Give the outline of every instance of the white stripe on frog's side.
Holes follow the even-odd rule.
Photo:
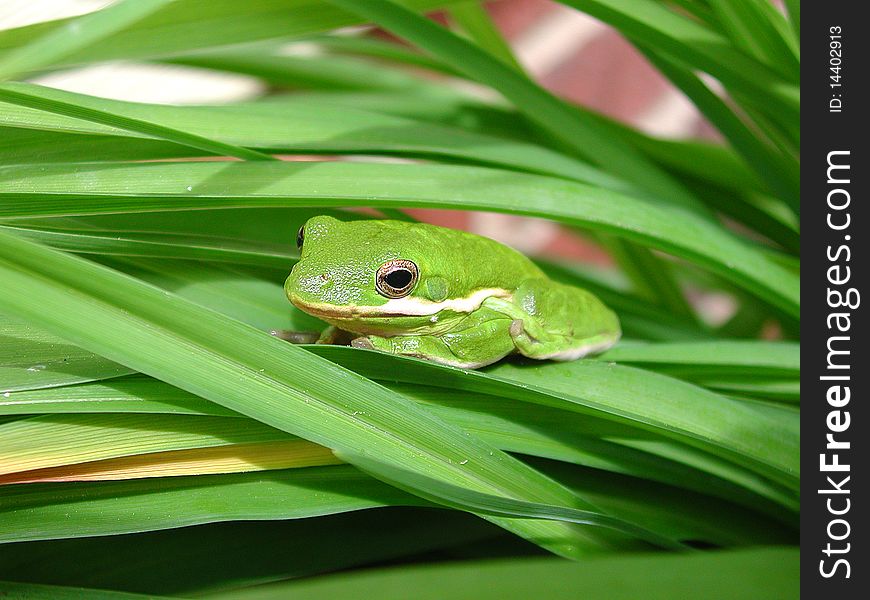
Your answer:
[[[407,316],[425,316],[434,315],[443,310],[448,310],[460,313],[470,313],[477,309],[487,298],[496,297],[510,300],[512,296],[510,291],[500,288],[487,288],[478,290],[466,297],[448,299],[438,302],[409,296],[402,298],[389,299],[385,304],[374,306],[342,306],[317,303],[300,303],[294,302],[299,308],[316,316],[324,316],[341,318]]]
[[[540,360],[571,361],[584,357],[591,354],[596,354],[604,351],[615,345],[621,336],[617,334],[611,336],[607,336],[603,339],[599,339],[592,341],[588,341],[579,346],[545,355],[534,357]]]

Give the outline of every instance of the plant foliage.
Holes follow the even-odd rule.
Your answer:
[[[721,144],[656,139],[553,95],[528,77],[478,3],[419,0],[124,1],[90,14],[0,31],[0,582],[0,591],[32,597],[72,597],[83,586],[95,597],[134,598],[134,593],[248,597],[357,597],[385,586],[426,588],[432,581],[501,598],[535,580],[605,598],[613,577],[651,597],[677,597],[713,584],[721,596],[794,594],[796,550],[748,547],[796,544],[799,503],[799,14],[783,13],[764,0],[565,0],[618,30],[691,100],[724,137]],[[294,232],[312,214],[368,219],[374,211],[402,219],[406,208],[481,210],[548,219],[607,248],[616,266],[606,271],[535,257],[552,277],[591,289],[620,314],[626,339],[601,357],[568,363],[506,361],[477,373],[353,348],[292,345],[269,335],[270,329],[317,330],[319,323],[288,304],[280,286],[296,258]],[[256,77],[273,87],[259,99],[220,106],[170,106],[123,102],[53,89],[29,82],[34,76],[114,60],[172,64]],[[328,572],[396,560],[423,563],[432,558],[462,559],[456,565],[347,576]],[[700,295],[732,298],[737,310],[726,323],[710,324],[690,300]],[[400,38],[392,42],[337,28],[372,23]],[[287,56],[280,48],[299,40],[319,50],[313,57]],[[66,568],[72,554],[88,556],[90,569]],[[448,27],[423,16],[434,8],[447,10]],[[482,100],[468,82],[496,92]],[[299,154],[320,156],[312,163],[285,159]]]

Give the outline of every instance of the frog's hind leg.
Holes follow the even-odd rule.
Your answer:
[[[511,319],[500,315],[492,315],[489,311],[485,311],[487,319],[480,314],[475,315],[463,323],[467,326],[439,335],[410,335],[386,337],[371,335],[353,340],[352,345],[356,347],[374,349],[389,353],[422,358],[438,363],[466,369],[476,369],[490,364],[517,350],[510,335]]]
[[[511,300],[495,298],[485,300],[486,306],[512,318],[509,333],[519,353],[532,359],[566,361],[603,351],[615,344],[621,335],[617,316],[592,294],[582,289],[546,280],[529,280],[520,286]]]
[[[516,319],[511,323],[510,333],[519,353],[527,357],[540,360],[570,361],[603,351],[614,345],[619,336],[611,333],[604,333],[586,338],[576,338],[571,336],[551,333],[546,331],[531,320]]]

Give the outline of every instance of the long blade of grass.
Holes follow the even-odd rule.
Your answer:
[[[371,57],[409,66],[420,67],[439,73],[454,76],[462,76],[460,73],[442,61],[391,40],[385,40],[363,34],[359,35],[324,35],[311,37],[306,41],[316,44],[318,48],[330,54]]]
[[[799,551],[795,548],[755,548],[740,551],[695,553],[691,555],[643,554],[611,557],[575,564],[544,559],[514,559],[501,561],[402,567],[352,573],[334,577],[267,585],[211,596],[216,600],[270,600],[288,597],[300,600],[340,600],[367,597],[398,600],[410,589],[419,590],[414,596],[422,600],[469,596],[486,600],[512,597],[568,600],[580,597],[628,600],[639,598],[658,600],[696,596],[699,590],[716,590],[729,598],[745,597],[774,598],[796,597],[799,593]]]
[[[25,322],[0,314],[0,394],[10,394],[14,391],[46,388],[115,377],[130,374],[130,369],[80,348]]]
[[[768,115],[759,110],[741,94],[734,94],[734,100],[751,119],[763,134],[786,156],[799,157],[800,153],[800,138],[801,130],[798,122],[776,114]]]
[[[620,239],[610,239],[604,238],[600,241],[609,251],[610,255],[615,259],[621,269],[632,282],[635,294],[677,316],[686,318],[690,323],[694,321],[693,311],[674,276],[672,265],[666,262],[646,248],[632,244]]]
[[[337,28],[360,24],[360,19],[351,13],[338,9],[327,2],[312,0],[249,0],[243,6],[234,0],[187,1],[172,2],[162,10],[113,35],[103,38],[102,43],[83,48],[50,66],[59,67],[111,60],[164,57],[179,53],[257,41],[310,35]],[[74,19],[61,19],[17,28],[0,32],[0,51],[17,48],[70,23]],[[451,0],[402,0],[404,5],[415,11],[431,10],[449,4]]]
[[[77,102],[70,102],[65,99],[66,94],[46,87],[20,83],[0,83],[0,101],[6,102],[84,120],[141,133],[153,137],[170,141],[222,156],[231,156],[247,160],[277,160],[267,154],[221,142],[179,129],[165,126],[152,120],[132,118],[84,106]]]
[[[67,162],[76,157],[91,161],[149,160],[198,156],[202,154],[199,150],[162,140],[104,135],[78,135],[39,130],[0,126],[0,159],[5,164],[14,164]],[[23,108],[6,103],[1,103],[0,108],[7,115]],[[51,114],[38,112],[42,115]]]
[[[773,514],[781,509],[765,505],[761,495],[744,491],[757,486],[745,483],[746,475],[737,478],[741,485],[735,485],[719,475],[711,475],[709,467],[692,465],[688,468],[680,462],[626,446],[623,441],[658,437],[629,425],[528,403],[507,403],[500,397],[436,387],[399,384],[383,380],[384,385],[424,404],[438,416],[476,435],[503,450],[565,461],[661,482],[716,496]],[[15,393],[0,399],[0,414],[100,414],[105,413],[240,416],[214,404],[159,381],[135,375],[101,383]],[[185,422],[165,421],[167,432],[177,432]],[[190,448],[214,445],[214,437],[205,436],[204,444],[190,442]],[[39,445],[44,433],[38,429],[32,443]],[[116,444],[114,435],[108,435],[106,444]],[[58,451],[58,464],[64,462],[60,455],[68,452],[64,449]],[[231,452],[235,445],[218,447]],[[602,439],[602,437],[622,440],[616,443]],[[159,420],[149,426],[159,428]],[[80,421],[81,429],[87,425],[87,421]],[[139,452],[131,444],[129,452]],[[266,452],[274,450],[267,442]],[[190,439],[194,432],[184,434]]]
[[[0,396],[0,415],[16,415],[98,413],[144,413],[241,417],[239,414],[155,379],[136,374],[107,381],[94,382],[83,385],[66,385],[62,387],[12,392],[7,396]]]
[[[796,343],[780,342],[721,340],[713,342],[650,344],[621,344],[602,355],[600,359],[632,364],[654,369],[661,369],[669,372],[743,375],[750,376],[763,375],[800,377],[800,345]]]
[[[625,522],[620,519],[594,512],[512,500],[472,491],[433,480],[427,477],[389,466],[376,460],[358,455],[350,456],[339,453],[339,457],[354,463],[363,471],[394,486],[414,494],[420,494],[419,490],[425,490],[421,497],[435,503],[463,510],[470,510],[476,513],[494,516],[550,519],[611,529],[645,541],[659,547],[672,550],[689,550],[687,546],[649,530]]]
[[[143,533],[62,540],[39,541],[0,545],[0,580],[36,581],[80,587],[134,591],[190,597],[234,587],[321,574],[435,552],[449,552],[474,544],[513,545],[507,535],[488,523],[458,511],[414,508],[393,508],[388,510],[368,510],[299,519],[218,523]],[[320,485],[334,495],[342,484],[353,485],[354,479],[342,481],[336,476],[333,486]],[[75,561],[56,560],[59,555],[78,557]],[[233,500],[245,502],[251,500],[239,494]],[[193,499],[191,494],[178,500]],[[372,536],[377,536],[378,543],[372,543]],[[516,546],[527,549],[520,541]]]
[[[73,501],[60,487],[40,483],[4,487],[0,492],[10,515],[11,531],[0,534],[0,541],[12,541],[25,533],[28,520],[40,517],[47,519],[49,532],[24,539],[55,539],[67,536],[51,526],[55,505],[82,504],[84,499],[90,499],[85,512],[78,511],[74,524],[75,536],[83,536],[134,531],[136,526],[150,530],[196,523],[243,519],[287,519],[368,508],[380,505],[371,502],[372,490],[377,499],[384,498],[392,505],[429,505],[397,491],[385,494],[370,486],[353,486],[354,494],[341,497],[325,492],[342,484],[349,486],[356,480],[346,467],[327,467],[336,473],[330,473],[323,468],[291,469],[299,475],[280,470],[260,475],[255,479],[241,475],[177,477],[148,482],[140,480],[70,484],[64,486],[79,493]],[[504,503],[487,494],[467,494],[460,488],[440,486],[432,481],[414,481],[415,489],[422,483],[437,494],[438,501],[482,513],[515,518],[554,519],[613,529],[671,548],[680,548],[671,537],[677,530],[667,524],[661,529],[670,531],[663,535],[636,526],[622,519],[582,510],[571,510],[535,503],[513,502]],[[105,519],[147,502],[148,510],[132,512],[124,519]],[[172,500],[185,501],[193,506],[170,506]],[[707,536],[696,526],[689,535]],[[101,509],[103,519],[93,519],[97,509]],[[232,506],[222,507],[226,501],[233,501]],[[721,534],[713,533],[713,539],[721,538]],[[151,482],[154,490],[144,486]],[[56,497],[47,496],[53,490]],[[404,478],[401,485],[408,485]]]
[[[716,187],[706,182],[687,180],[687,185],[704,193],[705,199],[710,207],[720,212],[725,216],[741,223],[753,231],[758,235],[768,239],[794,255],[798,255],[800,251],[800,233],[795,213],[785,203],[767,196],[762,196],[749,192]]]
[[[674,57],[691,68],[704,71],[717,78],[727,87],[742,93],[758,108],[769,114],[781,113],[787,119],[798,119],[800,112],[798,74],[792,72],[787,80],[768,67],[754,60],[732,46],[728,39],[702,24],[672,12],[662,3],[651,0],[562,0],[563,3],[583,11],[613,26],[626,36],[640,44],[653,47]]]
[[[428,51],[474,79],[499,91],[530,119],[538,124],[553,136],[593,163],[609,168],[618,163],[621,176],[641,189],[645,189],[666,203],[697,207],[697,201],[675,180],[652,164],[619,138],[611,136],[594,121],[580,117],[572,108],[503,62],[431,21],[389,0],[329,0],[334,4],[367,18]]]
[[[410,382],[425,379],[428,384],[484,393],[571,410],[633,424],[703,449],[775,479],[784,485],[794,488],[799,474],[798,448],[799,438],[799,423],[794,414],[785,410],[772,413],[759,407],[726,398],[687,383],[654,373],[616,364],[592,360],[540,365],[501,363],[481,372],[471,372],[404,357],[384,356],[375,361],[366,359],[371,352],[354,352],[342,347],[310,346],[311,350],[375,379],[397,379]],[[388,365],[394,361],[401,361],[404,365]]]
[[[411,470],[423,469],[433,477],[488,492],[584,508],[581,500],[530,468],[376,384],[241,323],[106,268],[0,233],[0,279],[10,292],[0,299],[1,309],[20,316],[121,363],[285,431],[336,450],[366,451]],[[500,525],[560,553],[575,555],[609,542],[595,533],[558,523],[496,519]],[[33,297],[40,297],[39,307],[32,304]]]
[[[703,493],[698,494],[679,487],[668,486],[589,468],[536,458],[530,460],[531,464],[580,494],[590,497],[597,505],[604,507],[613,515],[632,522],[641,523],[663,535],[682,540],[715,540],[714,544],[726,546],[753,544],[779,544],[796,543],[798,536],[798,515],[786,513],[781,507],[763,517],[753,512],[758,507],[748,506],[749,511],[735,506],[733,500],[721,501]],[[719,518],[725,523],[711,523]]]
[[[158,120],[168,127],[237,147],[253,147],[269,153],[366,154],[396,155],[411,158],[430,158],[497,166],[582,181],[612,189],[626,191],[632,189],[627,183],[583,162],[545,148],[467,132],[457,128],[441,127],[356,109],[325,106],[303,101],[269,110],[251,108],[162,106],[121,102],[51,90],[51,96],[69,103],[138,120]],[[19,163],[29,157],[39,157],[38,163],[59,144],[77,143],[93,138],[82,133],[116,136],[128,156],[137,150],[135,142],[123,137],[132,133],[71,118],[63,118],[8,105],[7,125],[55,133],[68,132],[76,135],[60,137],[48,135],[42,140],[32,135],[25,154],[19,146],[10,143],[6,154],[7,164]],[[189,148],[167,146],[143,137],[134,158],[143,159],[191,155]],[[85,147],[78,161],[101,158],[90,154],[103,149]],[[65,152],[57,161],[77,160]],[[118,161],[124,157],[110,154],[104,158]]]
[[[762,0],[713,0],[710,4],[720,23],[734,45],[750,55],[774,68],[786,78],[790,77],[800,69],[800,51],[799,44],[785,18],[772,3]]]
[[[587,182],[618,190],[629,190],[629,184],[574,158],[531,144],[512,142],[493,136],[471,133],[458,128],[442,127],[347,107],[337,108],[301,98],[275,106],[248,105],[215,107],[167,106],[122,102],[45,88],[37,90],[40,95],[88,110],[111,114],[138,122],[151,121],[168,128],[236,147],[253,148],[272,153],[384,154],[408,157],[446,158],[456,161],[495,165],[523,171],[535,172]],[[6,104],[5,126],[77,134],[59,140],[64,142],[71,137],[75,141],[87,134],[143,137],[140,159],[161,158],[170,152],[165,146],[159,146],[142,132],[120,130],[116,127],[62,115],[50,114]],[[32,155],[59,141],[48,136],[40,147],[31,149]],[[9,162],[22,162],[16,155],[17,147],[9,146]],[[135,148],[129,139],[124,148]]]
[[[0,487],[0,497],[4,526],[0,534],[0,542],[57,539],[149,531],[231,520],[260,520],[297,519],[384,506],[429,505],[422,500],[371,478],[349,466],[329,466],[258,473],[172,477],[153,481],[146,479],[79,484],[59,483],[24,484]],[[70,524],[69,514],[76,514],[76,519]]]
[[[341,56],[293,56],[271,53],[260,48],[250,49],[224,49],[217,52],[198,53],[164,59],[159,62],[168,64],[179,65],[254,76],[273,86],[298,90],[353,90],[444,94],[443,90],[422,78],[357,57]]]
[[[266,471],[338,464],[342,462],[330,450],[303,440],[287,440],[269,442],[236,444],[216,447],[146,453],[118,458],[99,460],[80,464],[49,467],[0,475],[0,486],[23,483],[125,480],[147,478]]]
[[[298,258],[297,253],[290,252],[288,248],[255,243],[241,247],[231,239],[191,235],[181,236],[155,233],[121,236],[103,232],[74,232],[16,227],[10,232],[22,237],[58,249],[85,254],[131,256],[162,258],[174,258],[247,264],[275,267],[284,267]],[[0,225],[0,229],[13,229]]]
[[[798,41],[800,41],[800,0],[785,0],[784,4],[787,8],[788,17],[794,34]]]
[[[795,212],[799,214],[800,202],[800,178],[798,162],[778,152],[746,124],[694,74],[653,51],[646,51],[646,55],[660,71],[666,75],[675,85],[681,89],[729,141],[734,148],[743,156],[745,161],[770,188],[789,204]]]
[[[325,214],[346,221],[356,220],[369,217],[358,212],[319,208],[310,208],[261,208],[175,211],[159,213],[127,213],[67,218],[39,218],[6,222],[11,225],[36,229],[48,232],[61,232],[74,234],[113,235],[127,239],[158,239],[162,237],[183,248],[184,240],[217,241],[233,248],[241,248],[254,255],[258,247],[279,248],[290,257],[280,266],[283,271],[298,255],[294,237],[298,227],[314,216]]]
[[[766,499],[770,503],[766,508],[764,503],[754,504],[757,508],[777,521],[795,526],[800,508],[800,496],[794,486],[789,487],[780,484],[763,475],[747,470],[713,455],[683,444],[663,443],[657,440],[631,439],[613,439],[613,441],[628,448],[639,450],[657,457],[671,460],[685,466],[727,481]],[[753,504],[745,504],[734,495],[735,501],[751,508]]]
[[[468,167],[376,164],[246,162],[238,163],[166,163],[123,165],[62,165],[0,168],[0,218],[200,208],[274,206],[316,206],[431,207],[491,210],[552,218],[574,225],[604,231],[688,259],[755,294],[794,316],[799,313],[799,278],[720,227],[680,209],[662,207],[602,189],[551,178]]]
[[[522,68],[516,59],[510,47],[493,23],[482,3],[474,0],[454,4],[446,10],[451,20],[456,25],[480,47],[516,70],[522,72]]]
[[[388,94],[369,92],[365,93],[312,93],[269,96],[240,106],[254,106],[279,110],[285,105],[293,107],[302,102],[344,107],[350,109],[401,116],[418,121],[446,124],[468,130],[554,148],[554,139],[544,134],[523,115],[509,110],[504,106],[471,98],[454,95]],[[650,137],[593,111],[575,107],[586,118],[593,120],[607,129],[609,135],[623,137],[655,162],[670,170],[689,175],[698,180],[714,182],[719,186],[740,191],[751,190],[760,191],[766,189],[744,162],[726,146],[691,140],[667,140]]]
[[[40,416],[1,425],[2,437],[0,443],[0,475],[146,453],[239,444],[289,440],[294,438],[285,433],[249,419],[179,415],[131,414],[70,414]]]
[[[174,0],[120,0],[111,6],[68,21],[59,27],[5,55],[0,55],[0,82],[14,78],[20,74],[36,70],[44,66],[53,64],[70,55],[86,48],[142,19],[172,3]]]
[[[50,600],[54,599],[61,600],[75,600],[85,597],[94,600],[160,600],[157,596],[115,591],[100,589],[86,589],[79,587],[69,587],[32,583],[26,583],[10,581],[0,581],[0,591],[4,596],[13,600]]]
[[[281,110],[286,104],[291,111],[300,103],[337,106],[353,111],[361,109],[411,118],[417,121],[442,123],[505,138],[552,147],[553,141],[531,125],[523,115],[512,113],[494,105],[456,97],[434,97],[430,95],[408,94],[387,95],[376,93],[310,93],[300,97],[295,95],[266,98],[255,103],[257,107]],[[585,109],[583,115],[605,127],[612,137],[623,137],[662,167],[688,177],[688,182],[699,198],[716,210],[727,208],[730,217],[740,221],[746,220],[740,210],[745,202],[736,203],[733,198],[745,196],[748,190],[767,191],[766,187],[740,158],[726,146],[690,141],[661,140],[649,137]],[[709,197],[711,185],[728,190],[727,201]],[[768,232],[770,223],[760,224],[761,232]],[[785,207],[785,215],[795,218]]]

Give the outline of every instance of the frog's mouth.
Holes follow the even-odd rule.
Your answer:
[[[298,308],[311,315],[325,319],[346,320],[430,316],[435,315],[445,310],[460,313],[469,313],[479,308],[487,298],[496,297],[510,300],[512,296],[509,291],[501,288],[486,288],[474,291],[468,297],[448,299],[437,302],[415,297],[395,298],[387,300],[384,304],[375,306],[342,305],[314,302],[307,302],[295,295],[288,295],[289,300]]]

